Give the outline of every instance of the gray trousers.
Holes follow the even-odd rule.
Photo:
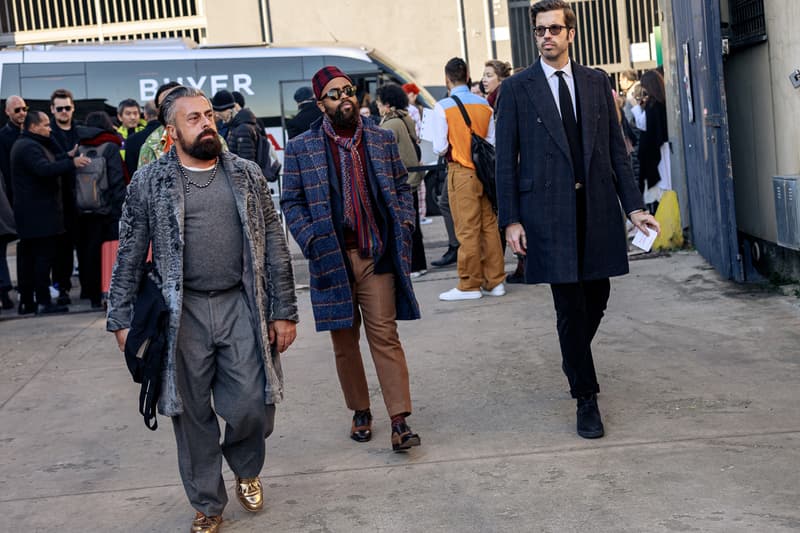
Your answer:
[[[265,404],[265,374],[256,336],[257,332],[242,290],[237,288],[229,291],[199,292],[185,291],[177,348],[177,383],[184,407],[183,413],[172,418],[177,444],[179,468],[185,490],[192,507],[208,516],[221,514],[228,500],[221,469],[223,455],[236,476],[246,478],[259,476],[265,460],[265,440],[273,430],[275,406]],[[225,420],[225,435],[221,444],[217,414]]]
[[[456,236],[449,200],[448,188],[446,183],[441,195],[439,198],[437,203],[443,218],[448,236],[448,246],[452,248],[456,248],[459,246],[459,242]]]

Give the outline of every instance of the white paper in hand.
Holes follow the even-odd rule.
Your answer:
[[[655,230],[651,228],[648,228],[649,235],[645,235],[641,230],[637,229],[632,242],[633,245],[636,246],[646,252],[650,251],[655,240],[657,236],[657,234]]]

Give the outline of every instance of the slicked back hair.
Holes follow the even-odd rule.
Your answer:
[[[164,97],[159,108],[159,121],[164,125],[175,125],[175,105],[180,98],[192,97],[196,97],[200,96],[209,101],[209,106],[211,105],[210,101],[203,91],[199,89],[182,86],[178,86]]]
[[[570,29],[575,29],[577,24],[577,18],[575,13],[568,2],[563,0],[541,0],[530,6],[530,12],[531,28],[536,27],[536,16],[540,13],[559,10],[563,10],[564,14],[565,25]]]

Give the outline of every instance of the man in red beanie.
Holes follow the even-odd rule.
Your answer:
[[[354,411],[349,437],[358,442],[368,442],[373,434],[369,392],[359,345],[362,318],[383,396],[391,421],[391,443],[395,452],[420,445],[420,437],[411,431],[405,420],[412,412],[408,372],[404,352],[398,335],[396,320],[418,319],[420,314],[410,279],[411,236],[415,219],[411,192],[393,133],[361,120],[355,88],[350,77],[335,66],[326,66],[313,75],[312,86],[317,105],[323,114],[306,132],[290,140],[286,145],[281,206],[288,225],[309,264],[312,306],[318,331],[330,331],[338,374],[347,407]]]

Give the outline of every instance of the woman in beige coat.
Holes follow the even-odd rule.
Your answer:
[[[416,134],[415,123],[406,110],[408,106],[408,98],[401,86],[389,83],[377,89],[377,106],[381,117],[380,126],[393,132],[398,144],[400,157],[407,169],[420,166],[420,157],[419,140]],[[415,227],[412,237],[411,277],[416,278],[427,273],[427,267],[422,234],[420,229],[419,204],[417,190],[422,180],[423,173],[411,171],[408,176],[408,183],[412,190],[412,196],[414,200],[414,209],[416,214]]]

